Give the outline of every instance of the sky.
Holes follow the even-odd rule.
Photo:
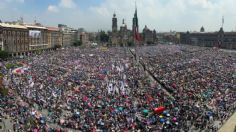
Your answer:
[[[74,28],[84,28],[88,31],[111,30],[113,13],[116,13],[118,20],[118,26],[122,25],[122,19],[124,19],[129,29],[132,27],[132,20],[135,9],[135,0],[0,0],[0,20],[5,21],[12,21],[23,17],[25,22],[31,23],[35,20],[47,26],[57,26],[57,24],[64,24]],[[145,25],[152,30],[154,29],[159,32],[178,31],[184,32],[187,31],[199,31],[202,26],[204,27],[206,32],[218,31],[222,24],[222,18],[224,15],[224,31],[236,31],[236,12],[235,10],[236,0],[136,0],[138,10],[139,26],[139,30],[143,29]]]

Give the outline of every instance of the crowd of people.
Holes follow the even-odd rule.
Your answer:
[[[1,112],[0,116],[8,115],[12,122],[13,127],[12,131],[47,131],[51,132],[56,131],[88,131],[92,132],[99,131],[185,131],[192,129],[207,130],[216,131],[219,126],[215,125],[215,121],[220,121],[222,126],[223,121],[229,117],[231,113],[235,111],[236,106],[235,77],[235,61],[236,54],[223,52],[217,49],[186,46],[166,45],[160,45],[149,47],[141,47],[135,51],[137,54],[133,56],[126,48],[110,48],[106,49],[96,48],[81,49],[77,48],[69,48],[53,51],[46,51],[41,54],[28,56],[22,59],[13,59],[1,63],[1,73],[4,75],[2,83],[9,91],[7,96],[0,95]],[[164,87],[150,77],[149,71],[161,82],[165,85]],[[4,65],[9,64],[21,64],[21,67],[8,68]],[[137,61],[144,63],[144,69]],[[165,88],[172,89],[167,94]]]
[[[170,92],[171,92],[175,99],[179,101],[177,103],[186,109],[181,113],[183,121],[190,121],[184,125],[186,126],[188,131],[192,125],[199,130],[211,129],[215,130],[225,122],[227,118],[235,112],[236,104],[236,52],[228,52],[215,48],[211,48],[181,45],[160,45],[156,47],[148,47],[142,48],[139,52],[142,63],[144,63],[147,69],[155,76],[157,80],[164,84],[165,88]],[[218,121],[220,125],[216,125],[216,121]]]

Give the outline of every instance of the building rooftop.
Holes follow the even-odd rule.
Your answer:
[[[15,24],[14,24],[0,23],[0,26],[10,28],[17,28],[22,29],[26,29],[28,28],[23,25]]]
[[[29,28],[42,29],[48,29],[46,27],[42,26],[35,25],[31,24],[25,24],[26,27]]]
[[[59,28],[55,27],[45,27],[50,31],[59,31]]]

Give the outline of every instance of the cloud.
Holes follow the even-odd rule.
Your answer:
[[[57,6],[53,5],[49,5],[48,8],[49,13],[50,12],[55,12],[53,13],[58,12],[59,12],[59,10]]]
[[[75,0],[60,0],[59,6],[65,8],[75,8],[76,6],[76,5],[74,1]]]
[[[139,22],[141,31],[146,24],[150,29],[157,29],[157,31],[165,31],[174,30],[181,31],[194,30],[199,31],[200,27],[203,25],[207,31],[214,31],[219,30],[221,22],[222,15],[226,16],[225,17],[225,29],[229,30],[233,29],[236,23],[236,18],[234,17],[236,14],[234,7],[236,4],[236,0],[137,0],[138,12]],[[103,25],[107,25],[107,29],[111,29],[111,21],[112,15],[114,11],[117,13],[118,21],[119,26],[123,18],[125,18],[130,29],[132,26],[132,20],[134,12],[135,2],[134,0],[105,0],[99,5],[90,7],[90,11],[92,11],[94,16],[98,15],[98,16],[102,17],[102,21]]]
[[[59,23],[66,24],[74,28],[83,27],[88,31],[111,30],[113,13],[116,12],[118,20],[118,27],[122,24],[123,17],[129,29],[132,29],[132,19],[134,15],[135,7],[135,0],[98,0],[94,2],[96,0],[49,0],[52,1],[49,5],[41,6],[36,10],[29,8],[29,9],[19,6],[21,0],[0,0],[0,15],[2,20],[14,20],[22,16],[24,17],[26,21],[33,21],[33,18],[37,17],[42,24],[55,26]],[[156,29],[156,31],[168,31],[172,30],[179,31],[199,31],[202,25],[206,31],[218,31],[221,25],[222,15],[225,19],[224,31],[230,31],[236,27],[236,14],[235,10],[236,0],[137,0],[139,24],[139,28],[140,32],[146,24],[149,29]],[[24,0],[24,4],[30,7],[32,2],[26,2],[29,0]],[[35,4],[42,4],[42,2],[38,0],[30,0],[39,2]],[[17,7],[19,11],[12,10]],[[60,12],[60,15],[57,14],[53,12]]]

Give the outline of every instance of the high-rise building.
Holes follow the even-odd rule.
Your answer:
[[[117,20],[115,12],[113,15],[112,22],[112,32],[117,32],[117,28],[118,28],[117,24]]]

